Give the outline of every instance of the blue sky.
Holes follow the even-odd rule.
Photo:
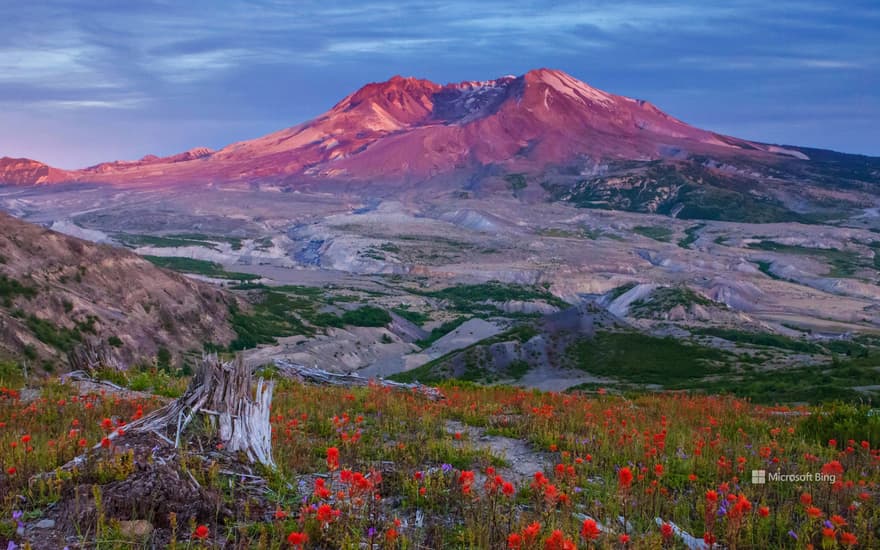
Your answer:
[[[287,127],[318,115],[366,82],[384,80],[397,73],[442,82],[487,79],[540,67],[555,67],[608,92],[648,99],[671,114],[697,126],[745,138],[880,155],[880,4],[877,0],[825,1],[762,0],[676,1],[645,0],[516,2],[492,0],[438,0],[429,2],[273,0],[234,2],[222,0],[32,0],[0,0],[0,147],[0,156],[26,156],[70,169],[106,160],[137,158],[149,153],[164,155],[199,146],[218,147]]]

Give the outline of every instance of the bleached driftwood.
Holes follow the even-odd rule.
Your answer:
[[[332,373],[321,369],[309,367],[281,359],[277,359],[273,362],[282,376],[316,384],[342,386],[367,386],[372,383],[380,386],[417,392],[432,400],[442,400],[446,397],[436,388],[417,383],[402,383],[380,379],[373,380],[361,377],[356,374],[344,374]]]
[[[62,383],[67,383],[68,381],[85,382],[101,386],[106,386],[114,390],[123,391],[126,389],[112,382],[105,380],[94,379],[87,371],[81,370],[75,370],[68,373],[61,375],[60,379]]]

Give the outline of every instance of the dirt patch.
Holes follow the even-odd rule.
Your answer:
[[[465,444],[470,444],[479,449],[487,450],[493,455],[503,459],[508,465],[498,468],[498,473],[510,481],[519,484],[528,479],[532,478],[535,472],[545,471],[552,462],[551,454],[538,451],[530,444],[523,440],[487,434],[484,429],[466,425],[457,421],[447,420],[445,427],[449,434],[460,433],[467,438]]]

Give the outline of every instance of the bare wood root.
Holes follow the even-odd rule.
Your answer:
[[[418,383],[402,383],[380,379],[371,380],[352,374],[343,374],[333,373],[316,368],[311,368],[280,359],[276,359],[274,363],[280,374],[286,377],[315,384],[341,386],[366,386],[374,384],[384,387],[413,391],[422,394],[428,399],[436,401],[446,399],[439,389]]]

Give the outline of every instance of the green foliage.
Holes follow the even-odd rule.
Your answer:
[[[203,234],[193,233],[191,234],[180,234],[161,236],[138,234],[117,234],[113,237],[125,246],[133,248],[144,246],[149,246],[159,248],[174,248],[192,246],[200,246],[215,250],[219,250],[217,243],[228,242],[233,250],[240,250],[242,246],[242,240],[234,237],[213,236]]]
[[[122,347],[123,343],[121,339],[117,336],[113,335],[108,338],[107,344],[111,346],[111,347],[115,347],[117,348]]]
[[[673,338],[663,338],[632,332],[599,332],[591,339],[581,339],[567,348],[566,355],[573,366],[595,375],[607,376],[639,383],[653,383],[665,386],[686,381],[723,371],[717,364],[726,362],[729,357],[724,351],[682,342]]]
[[[365,327],[382,327],[388,325],[392,320],[390,314],[383,309],[372,306],[364,306],[354,310],[346,311],[341,317],[343,324]]]
[[[858,252],[848,250],[834,249],[814,248],[795,245],[787,245],[767,240],[763,240],[757,243],[749,243],[748,248],[794,255],[807,256],[828,263],[830,268],[826,276],[844,278],[853,276],[860,268],[871,267]]]
[[[661,287],[656,289],[648,296],[632,303],[630,307],[630,314],[637,318],[647,318],[664,313],[679,305],[686,307],[694,305],[725,307],[723,304],[717,303],[703,296],[684,286],[677,287]]]
[[[806,418],[802,425],[802,433],[811,440],[823,445],[832,439],[836,439],[843,448],[850,439],[857,442],[869,441],[872,448],[876,448],[880,443],[880,410],[863,404],[849,403],[834,401],[823,405]]]
[[[761,260],[757,260],[753,262],[757,265],[760,272],[775,280],[785,280],[785,279],[775,274],[772,270],[772,262],[765,261]]]
[[[260,276],[251,274],[232,272],[228,272],[219,264],[207,261],[180,257],[162,257],[145,255],[143,258],[160,267],[176,271],[201,275],[213,278],[241,281],[259,280]]]
[[[527,181],[525,175],[526,174],[516,173],[514,174],[508,174],[504,176],[508,189],[512,191],[515,196],[518,192],[527,187]]]
[[[702,223],[690,227],[684,230],[686,236],[678,241],[678,246],[685,249],[689,249],[691,244],[692,244],[698,239],[700,230],[706,226]]]
[[[528,362],[521,360],[514,360],[509,366],[507,370],[508,375],[515,380],[519,380],[532,369]]]
[[[37,289],[10,278],[5,275],[0,275],[0,299],[2,299],[6,302],[11,302],[11,300],[19,296],[29,299],[35,297],[37,294]]]
[[[78,328],[70,329],[56,325],[48,320],[42,319],[32,314],[26,316],[25,321],[26,325],[39,340],[63,352],[68,352],[72,350],[74,346],[82,341],[82,336],[81,332]]]
[[[562,308],[568,307],[567,303],[540,287],[501,283],[497,281],[491,281],[483,284],[451,286],[441,290],[423,293],[428,296],[446,301],[448,305],[448,309],[462,313],[489,315],[501,313],[497,308],[483,302],[530,301],[541,301]]]
[[[457,328],[470,318],[462,315],[452,320],[448,321],[437,327],[435,327],[427,337],[414,343],[422,348],[426,348],[433,344],[434,342]]]
[[[819,353],[823,351],[823,347],[813,343],[794,339],[786,336],[769,333],[759,333],[730,328],[715,327],[693,328],[692,333],[701,335],[718,337],[735,343],[777,348],[802,353]]]
[[[430,315],[419,311],[412,310],[407,307],[394,307],[391,311],[403,318],[419,326],[420,326],[427,322],[431,319]]]
[[[165,347],[160,347],[157,352],[156,359],[157,366],[161,369],[168,370],[171,366],[172,356],[169,350]]]
[[[15,387],[21,383],[23,379],[22,366],[18,363],[12,361],[0,359],[0,386],[9,387]]]
[[[633,226],[633,232],[652,239],[663,242],[670,242],[672,237],[673,232],[670,228],[663,226]]]
[[[300,334],[310,336],[314,334],[314,330],[306,326],[303,322],[294,312],[297,308],[296,302],[285,294],[268,291],[262,293],[250,312],[244,312],[234,305],[230,307],[230,320],[236,336],[229,348],[234,351],[252,348],[262,344],[274,344],[277,337],[291,336]]]
[[[615,288],[608,292],[608,296],[612,301],[618,298],[627,292],[631,290],[637,286],[637,283],[633,282],[629,282],[619,286]]]

